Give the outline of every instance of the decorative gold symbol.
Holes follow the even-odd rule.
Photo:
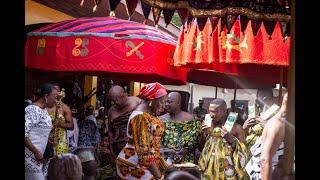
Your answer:
[[[248,49],[247,38],[247,34],[242,41],[240,41],[240,37],[237,37],[233,30],[231,33],[226,35],[225,32],[222,32],[221,35],[222,47],[223,49],[227,49],[230,52],[232,49],[235,50],[239,51],[241,54],[243,49]],[[229,42],[233,41],[237,44],[233,45]]]
[[[72,53],[75,56],[87,56],[89,52],[88,48],[85,46],[89,44],[89,40],[88,39],[84,39],[78,38],[76,39],[75,40],[75,45],[77,45],[73,48]],[[80,45],[83,48],[79,49]]]
[[[125,45],[128,49],[129,46],[131,49],[130,51],[126,52],[126,56],[128,57],[132,55],[134,53],[140,58],[138,59],[143,59],[144,57],[144,56],[139,50],[140,47],[144,45],[144,42],[141,42],[139,45],[135,46],[135,45],[132,41],[128,40],[129,41],[126,41]]]
[[[202,51],[202,46],[200,45],[204,43],[202,40],[202,32],[200,32],[198,36],[196,38],[195,46],[194,50],[199,51],[197,50]]]
[[[42,38],[43,39],[38,39],[38,41],[36,53],[39,55],[43,55],[44,53],[44,49],[46,45],[46,40]]]

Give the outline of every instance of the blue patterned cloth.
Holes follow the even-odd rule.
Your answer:
[[[101,139],[98,127],[97,126],[95,117],[92,114],[91,116],[87,116],[83,122],[79,124],[79,137],[78,146],[87,147],[95,147],[99,144]]]

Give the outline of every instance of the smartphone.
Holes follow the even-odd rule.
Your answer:
[[[226,122],[224,126],[229,133],[232,129],[233,127],[233,126],[237,119],[238,113],[234,112],[230,112],[227,118]]]
[[[206,125],[209,127],[211,127],[212,122],[212,118],[211,118],[210,114],[206,114],[205,116],[204,123]]]
[[[279,105],[273,104],[270,108],[260,114],[260,116],[263,120],[267,120],[268,119],[277,112],[277,110],[281,107],[277,106]]]
[[[248,107],[248,119],[250,119],[255,118],[255,105],[253,104],[249,104]]]

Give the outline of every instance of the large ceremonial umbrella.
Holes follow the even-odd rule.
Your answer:
[[[289,62],[289,58],[290,38],[283,39],[279,22],[275,24],[274,33],[267,33],[266,27],[262,27],[257,31],[255,37],[251,27],[254,25],[250,22],[246,25],[250,27],[243,31],[239,18],[234,24],[230,31],[224,26],[217,22],[217,19],[213,18],[207,21],[201,31],[198,25],[196,19],[182,27],[172,63],[176,66],[180,66],[198,69],[202,69],[197,74],[198,79],[202,77],[208,79],[208,73],[203,74],[205,69],[226,74],[240,77],[249,78],[254,82],[267,83],[275,84],[280,82],[287,69]],[[209,80],[200,80],[208,84]]]
[[[206,66],[209,69],[214,68],[207,65],[218,63],[220,65],[223,63],[232,64],[230,63],[241,64],[255,64],[281,66],[289,66],[290,38],[283,38],[279,23],[274,23],[275,27],[273,33],[267,33],[269,30],[265,28],[265,26],[260,24],[261,27],[259,31],[253,32],[251,27],[256,25],[251,22],[248,23],[246,30],[242,30],[243,26],[240,22],[240,16],[229,31],[223,24],[216,21],[221,21],[214,18],[209,19],[201,31],[199,27],[196,19],[182,27],[179,37],[178,44],[174,56],[174,65],[184,65],[192,67],[194,64],[198,66],[202,64]],[[212,26],[216,27],[212,31]]]
[[[153,27],[130,21],[122,20],[112,17],[99,17],[97,18],[83,18],[64,21],[46,26],[27,34],[27,38],[25,46],[25,67],[35,69],[41,70],[71,72],[82,72],[92,74],[108,74],[109,77],[122,78],[133,81],[143,82],[147,83],[156,81],[165,84],[173,84],[180,85],[186,83],[186,69],[173,67],[169,65],[169,60],[173,55],[176,43],[175,38]]]

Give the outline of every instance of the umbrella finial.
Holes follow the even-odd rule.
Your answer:
[[[115,12],[114,11],[110,11],[109,16],[111,16],[115,17]]]
[[[143,22],[143,24],[147,24],[147,20],[146,18]]]
[[[96,12],[97,8],[97,6],[96,4],[93,8],[93,12]]]
[[[101,1],[102,0],[94,0],[95,7],[94,5],[93,10],[93,12],[96,12],[98,4],[99,5]]]
[[[288,37],[286,35],[283,39],[283,43],[285,43]]]

